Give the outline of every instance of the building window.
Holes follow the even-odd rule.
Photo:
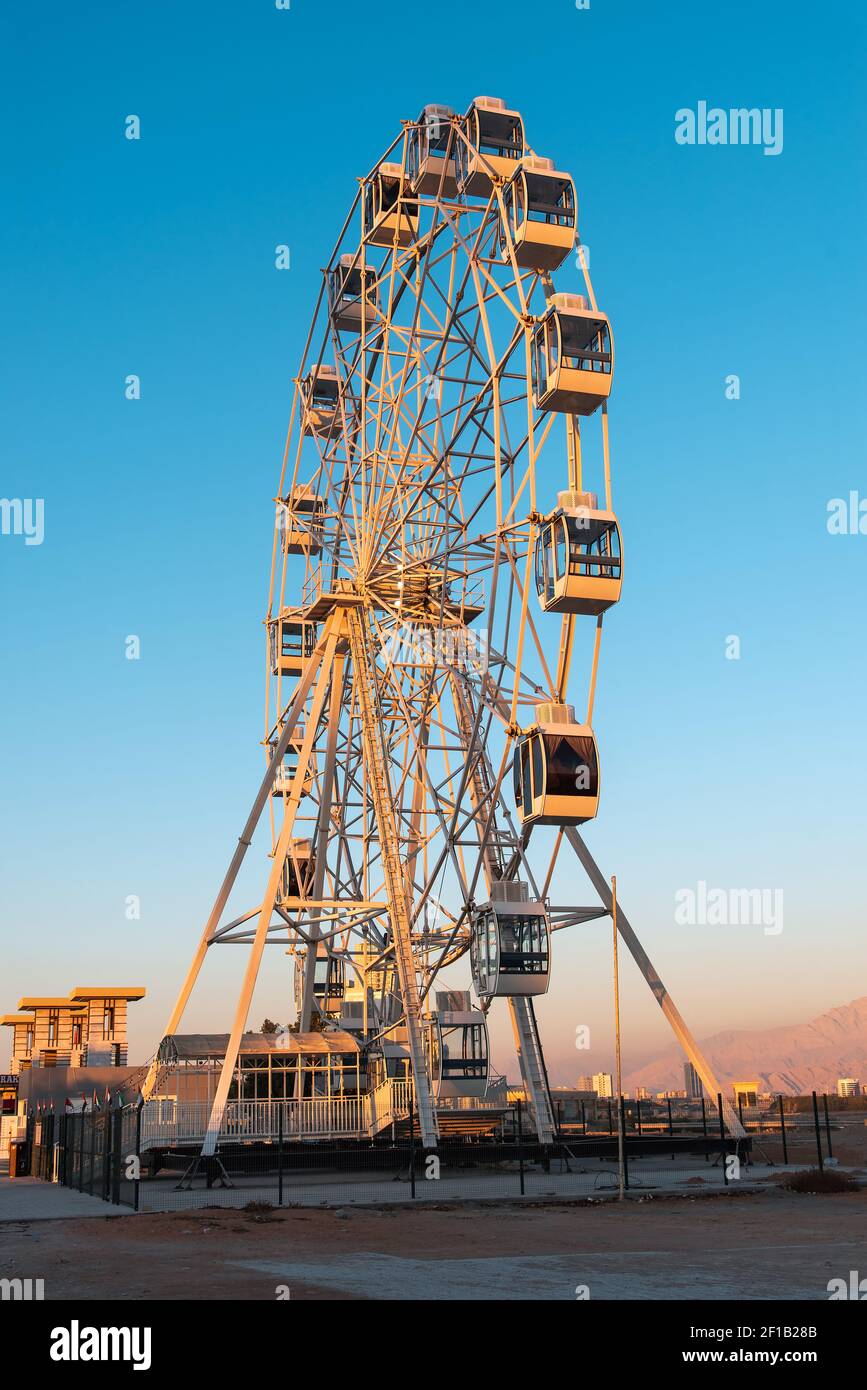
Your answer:
[[[29,1057],[32,1054],[34,1042],[34,1030],[32,1026],[28,1026],[25,1036],[25,1055]]]
[[[104,1006],[103,1015],[103,1038],[108,1039],[112,1037],[114,1030],[115,1009],[113,1004],[107,1002]]]
[[[77,1019],[72,1022],[72,1027],[71,1044],[73,1048],[80,1048],[82,1041],[82,1025],[81,1020]]]
[[[58,1038],[58,1013],[55,1011],[51,1011],[48,1017],[48,1029],[47,1040],[49,1047],[56,1047]]]

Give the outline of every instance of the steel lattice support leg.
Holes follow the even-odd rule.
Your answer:
[[[330,633],[315,688],[310,717],[301,747],[281,829],[275,849],[273,862],[258,918],[256,930],[229,1040],[212,1106],[202,1152],[202,1157],[209,1157],[215,1152],[229,1091],[270,925],[276,899],[315,736],[330,679],[338,633],[336,626]]]
[[[313,898],[318,903],[323,897],[326,861],[333,801],[340,709],[343,693],[345,652],[338,652],[335,657],[329,704],[328,734],[322,796],[318,821]],[[316,964],[316,943],[322,934],[318,917],[310,924],[309,943],[305,960],[303,992],[298,1031],[305,1033],[310,1029],[314,1003],[314,991]]]
[[[298,684],[297,689],[286,715],[283,728],[213,906],[202,933],[197,950],[177,998],[163,1034],[167,1037],[177,1031],[210,945],[271,791],[275,776],[281,764],[292,734],[304,709],[307,697],[327,648],[331,625],[327,625]],[[155,1056],[150,1065],[141,1089],[144,1100],[150,1098],[159,1070],[159,1064]]]
[[[419,1127],[423,1147],[434,1148],[437,1142],[437,1125],[425,1048],[417,977],[412,945],[410,904],[407,897],[405,873],[399,847],[397,821],[389,779],[373,673],[367,649],[364,618],[359,610],[352,608],[347,613],[354,680],[361,712],[364,751],[378,831],[388,901],[392,940],[405,1017],[415,1088]]]
[[[701,1078],[709,1097],[714,1098],[722,1092],[718,1081],[630,924],[618,900],[617,919],[619,934],[628,948],[670,1025],[678,1041]],[[564,827],[566,837],[576,853],[605,906],[611,911],[612,897],[610,886],[599,869],[582,838],[573,827]],[[744,1137],[745,1131],[731,1104],[723,1097],[723,1111],[729,1131],[736,1137]]]

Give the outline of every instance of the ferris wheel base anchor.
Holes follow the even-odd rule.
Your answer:
[[[221,1160],[215,1155],[208,1156],[199,1154],[187,1167],[175,1190],[188,1190],[192,1188],[197,1175],[204,1176],[206,1188],[221,1187],[230,1188],[234,1186]]]

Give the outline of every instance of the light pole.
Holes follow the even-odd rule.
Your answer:
[[[619,1200],[624,1200],[624,1145],[623,1122],[621,1048],[619,994],[616,876],[612,876],[611,882],[612,898],[613,946],[613,975],[614,997],[616,1065],[616,1090],[618,1101],[617,1111],[618,1115],[618,1158],[619,1180]]]

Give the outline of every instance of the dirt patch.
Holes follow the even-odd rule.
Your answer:
[[[508,1298],[510,1262],[525,1282],[538,1264],[537,1297],[554,1297],[541,1274],[569,1263],[594,1269],[608,1280],[603,1297],[647,1296],[628,1292],[652,1265],[654,1278],[704,1280],[705,1296],[786,1297],[785,1279],[796,1297],[822,1296],[827,1281],[864,1242],[867,1193],[807,1196],[776,1192],[706,1196],[695,1188],[690,1195],[655,1197],[653,1202],[461,1206],[328,1210],[300,1208],[267,1212],[204,1209],[128,1218],[45,1221],[3,1227],[0,1276],[44,1277],[46,1299],[273,1299],[281,1297],[281,1269],[291,1270],[291,1299],[325,1299],[451,1296],[426,1292],[430,1271],[461,1266],[493,1270]],[[408,1270],[406,1291],[390,1295],[377,1288],[377,1268],[404,1269]],[[767,1292],[755,1292],[757,1275],[762,1250],[767,1263]],[[371,1272],[353,1283],[343,1276],[350,1267]]]

